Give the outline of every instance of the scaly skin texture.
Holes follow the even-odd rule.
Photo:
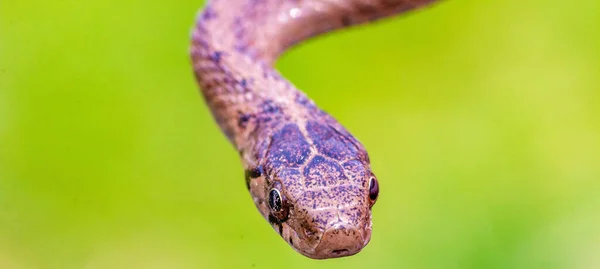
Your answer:
[[[428,4],[434,0],[211,0],[199,15],[193,33],[191,56],[196,77],[207,103],[220,127],[239,152],[246,172],[246,183],[257,208],[281,236],[298,252],[308,257],[318,259],[348,256],[358,253],[370,240],[372,227],[371,210],[377,198],[378,183],[370,167],[369,157],[363,145],[333,118],[318,108],[306,95],[280,76],[272,67],[274,60],[289,46],[318,34],[396,14]]]

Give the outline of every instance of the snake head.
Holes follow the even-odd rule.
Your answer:
[[[368,157],[361,145],[339,126],[308,121],[303,127],[291,123],[284,126],[272,135],[271,141],[263,166],[263,176],[251,180],[249,186],[258,208],[275,229],[296,251],[310,258],[319,259],[348,256],[358,253],[370,240],[372,228],[371,209],[377,199],[379,188],[376,177],[371,171]]]

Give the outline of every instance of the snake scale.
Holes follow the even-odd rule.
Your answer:
[[[192,34],[190,53],[196,78],[206,102],[219,126],[239,153],[245,170],[246,185],[258,210],[290,246],[298,252],[313,259],[323,259],[355,255],[370,241],[372,228],[371,210],[378,197],[379,189],[378,181],[371,170],[369,157],[363,145],[331,116],[316,106],[314,102],[281,76],[273,67],[274,61],[288,47],[311,37],[337,29],[372,21],[428,5],[436,0],[209,0],[198,16]]]

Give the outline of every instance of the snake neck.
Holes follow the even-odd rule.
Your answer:
[[[253,147],[258,137],[263,137],[276,126],[280,126],[289,121],[297,122],[316,117],[326,117],[305,94],[299,91],[273,68],[273,63],[284,50],[294,44],[319,34],[384,17],[427,4],[433,0],[211,0],[199,15],[193,33],[191,53],[195,74],[205,99],[221,129],[240,152]]]
[[[297,122],[320,114],[313,101],[282,77],[272,66],[273,60],[282,51],[285,40],[273,38],[284,28],[284,23],[273,18],[274,14],[279,14],[281,10],[293,10],[293,2],[279,1],[234,0],[230,1],[217,0],[209,2],[198,18],[193,33],[193,40],[191,54],[196,77],[206,101],[211,110],[216,121],[229,139],[240,152],[256,151],[258,137],[269,137],[269,133],[286,122]]]

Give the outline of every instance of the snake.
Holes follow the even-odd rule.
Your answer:
[[[324,259],[344,257],[359,253],[370,241],[372,232],[372,209],[379,196],[379,183],[371,167],[369,156],[364,146],[332,116],[317,106],[314,101],[283,77],[274,67],[275,61],[287,49],[312,37],[355,25],[364,24],[429,5],[437,0],[209,0],[198,12],[191,34],[190,56],[196,81],[216,123],[239,154],[244,170],[246,186],[257,209],[276,231],[296,252],[313,259]]]

